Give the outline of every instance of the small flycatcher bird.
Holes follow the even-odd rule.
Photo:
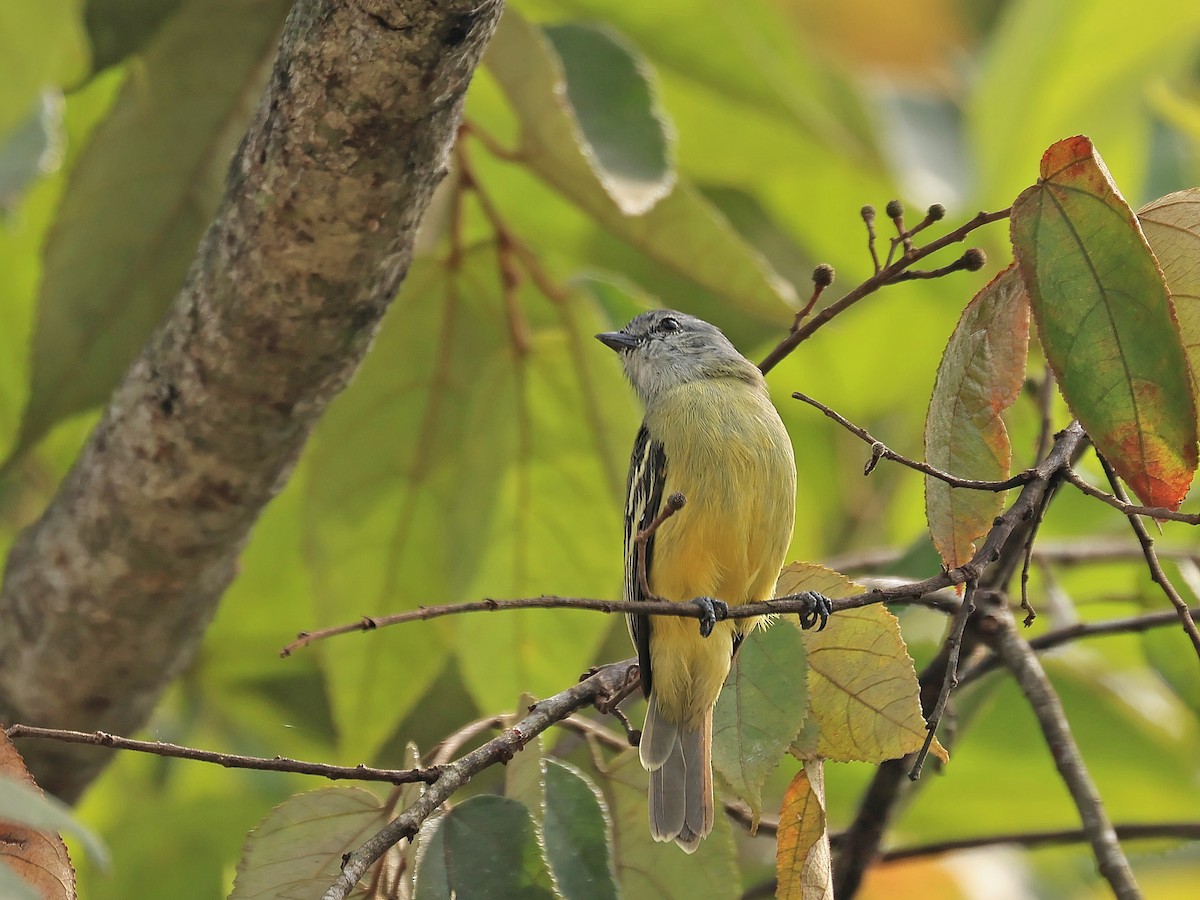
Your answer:
[[[796,473],[792,445],[757,366],[741,355],[717,327],[692,316],[671,310],[654,310],[639,315],[620,331],[598,334],[597,339],[620,354],[625,373],[645,405],[645,417],[634,444],[627,481],[624,598],[631,601],[659,599],[700,604],[703,611],[699,629],[694,618],[628,616],[648,706],[640,747],[641,764],[649,771],[650,832],[656,841],[674,841],[690,854],[712,829],[714,820],[711,751],[713,709],[740,642],[762,618],[723,619],[729,607],[771,598],[794,528]],[[641,543],[638,539],[677,493],[685,502]],[[813,614],[800,617],[807,624],[829,617],[828,600],[812,594]]]

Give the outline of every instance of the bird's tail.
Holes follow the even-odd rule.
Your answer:
[[[650,831],[656,841],[674,841],[688,853],[694,852],[702,839],[710,833],[714,820],[714,808],[711,761],[712,709],[708,710],[698,728],[690,729],[666,720],[660,713],[652,691],[640,746],[640,760],[649,773],[649,809]]]

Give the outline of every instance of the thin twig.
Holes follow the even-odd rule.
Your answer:
[[[1071,464],[1087,440],[1079,422],[1073,422],[1057,435],[1050,451],[1036,466],[1034,478],[1024,486],[1016,500],[995,522],[968,565],[944,574],[958,576],[967,573],[980,584],[978,601],[991,603],[1010,578],[1020,557],[1016,551],[1023,545],[1024,527],[1033,516],[1043,497],[1060,471]],[[884,832],[901,798],[907,796],[913,784],[905,777],[916,754],[910,754],[903,759],[887,761],[880,765],[860,800],[857,812],[834,860],[836,896],[853,896],[867,869],[878,856]],[[949,659],[948,640],[919,676],[922,713],[927,715],[933,710],[945,680]],[[981,638],[976,615],[969,621],[959,653],[961,658],[969,661]],[[952,583],[966,583],[951,577]]]
[[[986,257],[979,248],[971,248],[953,262],[939,268],[930,270],[919,270],[911,269],[901,273],[893,279],[893,284],[912,280],[926,280],[940,278],[958,271],[979,271],[986,263]]]
[[[1037,614],[1028,598],[1028,589],[1029,571],[1033,555],[1033,546],[1049,505],[1058,487],[1061,483],[1061,479],[1056,479],[1045,493],[1042,502],[1036,512],[1024,543],[1022,568],[1020,578],[1020,607],[1026,614],[1023,623],[1025,627],[1030,627],[1036,619]]]
[[[31,726],[17,723],[7,727],[5,731],[10,739],[30,738],[43,739],[75,744],[87,744],[109,748],[147,753],[164,757],[186,759],[216,764],[228,768],[283,772],[319,776],[334,780],[354,780],[384,782],[395,784],[416,783],[433,783],[441,773],[437,766],[404,770],[379,769],[363,765],[351,766],[339,766],[280,757],[262,758],[209,751],[162,742],[136,740],[101,732],[83,732]]]
[[[1036,446],[1034,460],[1042,458],[1049,448],[1053,432],[1053,421],[1052,416],[1053,400],[1055,393],[1055,378],[1052,370],[1047,365],[1043,378],[1038,387],[1036,401],[1040,416],[1039,432]]]
[[[882,268],[876,247],[876,233],[874,227],[876,212],[873,206],[866,205],[861,208],[860,213],[865,225],[868,236],[868,249],[873,262],[874,272],[877,274],[881,272]]]
[[[1136,543],[1109,539],[1093,540],[1089,539],[1084,541],[1058,541],[1042,540],[1033,550],[1034,562],[1063,566],[1099,565],[1143,559],[1142,551]],[[908,552],[905,548],[876,547],[850,552],[825,559],[822,563],[828,567],[847,574],[872,572],[896,564]],[[1193,547],[1155,547],[1160,558],[1200,563],[1200,551]]]
[[[1033,470],[1028,482],[1010,508],[995,520],[993,526],[970,561],[922,580],[874,590],[832,601],[833,612],[881,603],[921,597],[944,588],[979,580],[982,572],[1001,557],[1002,550],[1017,525],[1032,518],[1051,480],[1069,462],[1085,436],[1078,422],[1073,422],[1060,435],[1049,455]],[[381,617],[365,617],[356,622],[301,634],[280,652],[286,657],[299,648],[332,636],[462,613],[537,608],[569,608],[616,614],[660,615],[700,619],[705,613],[696,604],[661,601],[611,601],[546,595],[539,597],[508,600],[487,599],[473,602],[425,607]],[[730,607],[727,619],[808,612],[811,608],[811,597],[803,592],[765,601]]]
[[[503,145],[492,135],[483,129],[475,122],[464,119],[459,129],[460,143],[462,137],[468,135],[478,140],[488,153],[497,158],[507,162],[521,163],[525,161],[525,156],[520,148],[509,148]]]
[[[1089,840],[1085,829],[1061,829],[1046,831],[1016,832],[950,840],[893,849],[883,855],[881,862],[895,862],[915,858],[996,845],[1017,845],[1030,849],[1082,842]],[[1168,822],[1164,823],[1133,823],[1115,824],[1113,828],[1119,840],[1146,839],[1163,839],[1200,840],[1200,822]]]
[[[475,720],[466,724],[444,739],[434,750],[431,760],[432,764],[439,767],[446,764],[460,751],[462,747],[481,734],[494,729],[503,727],[516,716],[492,715]]]
[[[881,864],[896,863],[912,859],[986,847],[1014,845],[1030,850],[1084,842],[1088,838],[1083,829],[1062,829],[1048,831],[1014,832],[942,841],[894,848],[883,853],[877,861]],[[1119,840],[1171,840],[1191,841],[1200,840],[1200,822],[1165,822],[1115,824],[1114,829]],[[755,900],[774,897],[776,893],[776,881],[770,878],[746,890],[741,896],[741,900]],[[741,824],[748,811],[732,810],[726,804],[726,812],[732,820]],[[760,824],[759,835],[773,837],[777,834],[765,820]],[[830,834],[830,842],[836,852],[845,832]]]
[[[1125,499],[1106,492],[1090,484],[1074,471],[1069,469],[1064,475],[1074,486],[1087,495],[1103,502],[1129,516],[1146,516],[1159,520],[1167,520],[1192,525],[1200,525],[1200,514],[1190,514],[1173,511],[1163,507],[1146,507],[1129,502],[1127,495],[1122,488],[1121,492]]]
[[[623,686],[630,666],[636,662],[631,659],[600,668],[596,673],[564,691],[535,704],[529,714],[515,725],[475,750],[445,766],[420,798],[360,847],[345,858],[340,875],[323,896],[323,900],[345,900],[371,865],[400,840],[413,837],[423,822],[459,789],[484,769],[510,759],[532,739],[555,723]]]
[[[975,608],[975,593],[978,584],[974,581],[969,581],[966,585],[962,604],[955,616],[951,630],[945,644],[947,660],[944,679],[934,708],[926,718],[926,736],[922,746],[916,755],[909,773],[909,779],[915,781],[920,778],[922,770],[950,696],[958,684],[958,668],[963,637],[967,623]]]
[[[1159,586],[1175,608],[1182,627],[1190,639],[1198,655],[1200,655],[1200,633],[1187,605],[1167,576],[1154,548],[1154,542],[1137,512],[1127,512],[1127,518],[1140,544],[1153,581]],[[1116,499],[1128,505],[1128,496],[1115,471],[1106,458],[1097,453],[1097,457],[1108,478]]]
[[[1055,764],[1074,801],[1082,819],[1083,829],[1092,848],[1101,874],[1108,882],[1119,900],[1133,900],[1141,895],[1112,825],[1076,745],[1060,701],[1031,647],[1018,633],[1011,615],[1002,605],[992,612],[985,639],[1013,676],[1036,716]]]
[[[1002,481],[987,481],[962,478],[933,467],[927,463],[911,459],[892,450],[872,436],[867,430],[851,422],[836,411],[811,397],[800,392],[793,392],[792,397],[816,408],[871,446],[872,450],[871,458],[864,468],[864,474],[870,474],[880,458],[886,458],[942,481],[954,487],[997,492],[1026,484],[1033,479],[1035,470],[1028,469]]]
[[[1156,612],[1092,622],[1078,622],[1049,631],[1028,641],[1030,647],[1036,652],[1044,652],[1077,640],[1122,634],[1138,633],[1178,623],[1179,617],[1175,610]],[[960,680],[961,687],[1000,667],[1000,661],[992,654],[984,658],[962,673]],[[1191,610],[1193,616],[1200,616],[1200,606]]]
[[[940,238],[913,251],[881,269],[835,302],[827,306],[798,330],[787,335],[775,348],[771,350],[759,365],[760,369],[766,373],[792,352],[801,343],[839,314],[854,304],[888,284],[901,272],[920,260],[954,243],[962,241],[971,232],[985,225],[1009,217],[1010,208],[994,212],[981,212],[963,225]],[[869,224],[869,233],[873,234],[873,230]]]

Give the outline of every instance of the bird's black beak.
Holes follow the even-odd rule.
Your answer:
[[[638,340],[622,331],[599,333],[595,338],[611,349],[618,352],[625,352],[630,350],[638,345]]]

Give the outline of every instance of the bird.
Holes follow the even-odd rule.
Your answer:
[[[644,405],[644,419],[634,441],[626,485],[624,600],[694,602],[701,608],[699,629],[694,618],[629,614],[628,619],[648,708],[639,746],[640,761],[648,773],[650,835],[657,841],[672,841],[691,854],[714,826],[711,750],[713,710],[740,643],[762,622],[762,617],[727,619],[728,608],[771,598],[792,537],[796,495],[796,466],[791,442],[758,367],[740,353],[714,324],[669,308],[643,312],[618,331],[599,333],[596,338],[619,355],[625,374]],[[824,626],[830,614],[829,600],[814,593],[801,624]]]

